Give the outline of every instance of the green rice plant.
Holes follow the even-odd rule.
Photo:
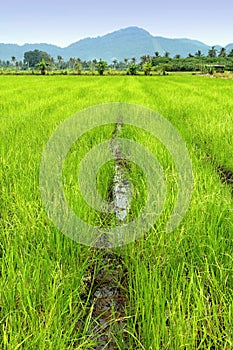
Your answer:
[[[0,131],[1,135],[0,156],[0,172],[1,292],[1,326],[0,343],[2,349],[93,349],[97,338],[92,323],[92,307],[90,303],[93,281],[93,269],[103,257],[103,251],[80,245],[59,232],[47,216],[39,193],[39,173],[41,156],[49,138],[61,123],[75,113],[93,105],[114,102],[136,103],[152,109],[170,121],[183,138],[189,151],[193,167],[194,189],[190,206],[181,224],[171,233],[166,233],[166,225],[177,196],[177,171],[168,150],[156,139],[142,130],[128,126],[124,126],[121,137],[132,139],[147,148],[158,160],[164,171],[167,187],[167,196],[163,213],[151,229],[136,241],[116,250],[122,257],[127,276],[125,286],[128,303],[126,310],[124,333],[127,339],[127,345],[121,333],[115,335],[119,349],[197,349],[233,349],[232,324],[233,267],[232,250],[233,216],[231,187],[222,181],[215,167],[219,165],[233,171],[232,150],[233,118],[232,79],[210,79],[206,77],[178,75],[144,77],[114,76],[30,76],[26,74],[22,76],[0,76]],[[76,180],[80,162],[86,153],[95,145],[110,138],[114,125],[101,129],[96,129],[83,136],[71,149],[65,162],[63,172],[63,181],[67,197],[77,213],[90,222],[98,222],[100,214],[86,205],[81,197]],[[128,178],[132,181],[133,191],[131,219],[138,216],[146,200],[148,188],[142,171],[135,163],[129,163]],[[110,162],[99,169],[97,176],[97,188],[102,198],[110,199],[114,165]],[[106,225],[111,223],[111,218],[107,218]]]

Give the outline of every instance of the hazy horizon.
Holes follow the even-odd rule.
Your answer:
[[[92,37],[101,36],[126,27],[135,26],[145,29],[154,36],[160,36],[170,38],[185,38],[197,40],[211,46],[216,45],[226,46],[228,44],[233,43],[233,32],[232,15],[233,3],[229,0],[223,0],[221,4],[208,0],[204,2],[200,0],[196,0],[193,4],[188,3],[183,0],[162,2],[158,3],[146,0],[139,5],[131,0],[127,2],[120,0],[116,3],[110,3],[105,0],[101,0],[97,3],[93,0],[89,0],[87,4],[83,2],[72,0],[68,0],[64,3],[60,0],[47,2],[43,0],[38,3],[19,2],[15,0],[12,0],[10,7],[6,3],[2,3],[0,17],[0,42],[5,43],[22,45],[26,43],[44,43],[53,44],[61,47],[65,47],[72,43],[88,37]]]

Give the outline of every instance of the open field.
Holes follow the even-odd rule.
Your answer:
[[[48,218],[43,206],[38,185],[40,160],[48,139],[61,123],[75,113],[93,105],[119,101],[138,104],[153,109],[170,121],[179,132],[187,146],[193,166],[194,186],[191,204],[181,224],[172,233],[167,234],[165,229],[174,198],[171,190],[176,180],[176,171],[166,150],[149,135],[144,132],[126,127],[123,134],[148,148],[157,158],[164,169],[169,189],[166,210],[152,229],[137,241],[113,251],[121,256],[125,277],[123,286],[127,300],[124,327],[121,333],[116,335],[116,345],[120,349],[143,349],[147,350],[168,349],[233,349],[233,200],[232,196],[233,146],[233,81],[229,79],[213,79],[197,76],[174,75],[153,77],[109,76],[0,76],[0,130],[1,134],[0,169],[1,295],[1,348],[9,350],[22,349],[94,349],[96,337],[92,324],[92,309],[90,302],[93,286],[93,270],[97,271],[104,251],[80,245],[60,233]],[[86,151],[96,144],[111,137],[113,126],[108,126],[102,131],[84,136],[76,146],[76,159],[71,151],[64,170],[68,179],[66,192],[74,208],[80,208],[82,216],[95,222],[96,217],[80,200],[79,191],[73,180],[76,169]],[[138,210],[136,198],[143,205],[147,191],[140,182],[143,178],[138,167],[131,166],[131,179],[136,189],[133,206],[134,215]],[[108,164],[100,171],[98,183],[101,196],[107,196],[109,184],[112,178],[112,167]]]

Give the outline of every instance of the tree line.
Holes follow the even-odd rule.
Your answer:
[[[96,70],[102,76],[106,70],[111,72],[124,71],[128,74],[133,75],[137,74],[137,72],[144,72],[145,75],[149,75],[155,70],[164,74],[168,71],[209,71],[209,73],[213,72],[213,65],[224,65],[226,70],[233,71],[233,49],[227,52],[225,48],[221,48],[218,52],[214,45],[209,51],[207,55],[202,54],[201,50],[199,50],[194,54],[190,54],[184,58],[178,54],[173,57],[170,57],[170,53],[166,52],[162,55],[157,51],[152,55],[144,55],[137,61],[136,57],[126,58],[122,61],[115,59],[110,64],[100,59],[86,60],[82,60],[79,58],[71,57],[66,62],[59,54],[56,59],[55,59],[46,52],[38,50],[29,51],[25,52],[23,60],[18,61],[16,57],[12,56],[10,61],[6,61],[0,60],[0,66],[2,70],[6,69],[15,70],[40,70],[41,74],[46,74],[46,71],[60,71],[64,73],[71,71],[81,74],[86,71],[95,74]]]

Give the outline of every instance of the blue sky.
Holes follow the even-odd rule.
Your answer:
[[[209,45],[219,44],[223,46],[233,42],[233,22],[232,18],[233,0],[212,1],[198,0],[191,2],[180,0],[175,1],[169,0],[144,0],[139,2],[123,0],[112,1],[106,0],[68,0],[64,1],[60,0],[40,0],[36,2],[20,0],[12,0],[10,1],[3,1],[0,7],[0,42],[7,43],[16,43],[20,44],[44,42],[51,43],[61,46],[66,46],[73,42],[86,37],[93,37],[105,34],[112,31],[129,26],[138,26],[148,30],[152,35],[172,38],[185,37],[202,41]]]

